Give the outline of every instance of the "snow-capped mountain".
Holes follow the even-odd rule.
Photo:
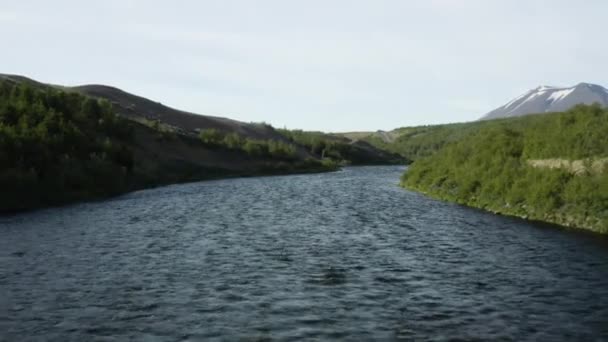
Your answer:
[[[608,107],[608,90],[602,86],[585,83],[581,83],[572,87],[566,88],[543,86],[538,87],[514,99],[508,103],[490,112],[481,118],[481,120],[509,117],[521,116],[531,114],[550,112],[560,112],[565,111],[578,104],[591,104],[596,102],[603,106]]]

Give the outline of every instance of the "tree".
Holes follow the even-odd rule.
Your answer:
[[[222,133],[219,130],[211,128],[212,129],[204,129],[200,131],[199,136],[201,140],[204,144],[211,145],[217,145],[215,146],[222,144],[224,137]]]
[[[237,133],[232,133],[228,134],[224,137],[223,142],[226,147],[230,149],[241,149],[243,146],[245,142],[243,138]]]

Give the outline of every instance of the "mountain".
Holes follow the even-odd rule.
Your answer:
[[[608,90],[602,86],[586,83],[579,83],[578,85],[566,88],[543,86],[538,87],[523,94],[504,105],[484,115],[481,120],[521,116],[531,114],[551,112],[563,112],[568,110],[578,104],[588,104],[598,103],[604,107],[608,107]]]

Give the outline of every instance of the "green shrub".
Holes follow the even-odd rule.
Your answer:
[[[110,194],[123,191],[127,188],[127,180],[133,168],[134,160],[133,153],[127,144],[132,138],[132,128],[128,123],[115,115],[109,103],[77,94],[51,88],[37,88],[27,83],[16,84],[3,80],[0,84],[0,188],[0,211],[15,210]]]
[[[608,208],[608,174],[605,170],[599,173],[591,168],[591,161],[608,157],[608,110],[593,106],[578,106],[566,113],[530,116],[508,120],[497,120],[474,125],[478,128],[460,139],[447,144],[433,155],[415,161],[402,178],[402,185],[424,191],[434,196],[478,207],[571,225],[580,226],[600,231],[608,229],[605,225]],[[528,160],[549,159],[579,160],[590,158],[586,163],[587,171],[578,173],[566,168],[557,169],[534,167],[529,164]]]
[[[200,131],[199,136],[201,140],[204,144],[216,146],[221,145],[223,142],[224,136],[219,130],[215,129],[204,129]]]

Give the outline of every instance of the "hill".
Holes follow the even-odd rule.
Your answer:
[[[597,105],[591,106],[580,105],[567,112],[528,116],[509,119],[486,121],[479,123],[463,124],[460,129],[469,132],[460,138],[446,144],[435,153],[414,162],[403,176],[402,185],[410,189],[423,192],[434,197],[499,213],[560,224],[566,226],[582,228],[608,234],[608,111]]]
[[[487,124],[486,120],[477,122],[463,123],[407,127],[400,128],[390,131],[342,133],[342,136],[362,141],[374,146],[379,149],[391,152],[399,155],[407,160],[412,161],[432,155],[447,144],[457,141],[469,134],[476,131]]]
[[[364,140],[354,139],[338,134],[330,134],[318,132],[295,130],[279,130],[279,132],[292,142],[306,148],[310,153],[334,160],[344,164],[363,165],[402,164],[410,162],[409,160],[396,153],[377,147]]]
[[[415,160],[429,156],[441,149],[445,145],[459,140],[472,133],[487,126],[490,119],[502,119],[534,114],[565,112],[578,104],[591,105],[595,103],[604,108],[608,107],[608,90],[601,86],[587,83],[581,83],[573,87],[565,88],[542,86],[531,90],[489,113],[480,120],[475,122],[420,126],[399,128],[391,131],[361,132],[350,132],[338,134],[350,139],[364,141],[380,149],[396,153],[409,160]]]
[[[220,117],[209,116],[191,113],[171,108],[164,105],[136,95],[131,94],[117,88],[101,85],[87,85],[69,88],[86,95],[106,100],[110,102],[117,113],[127,119],[143,123],[158,121],[172,128],[181,134],[197,136],[201,129],[215,129],[226,132],[234,132],[244,137],[255,139],[267,139],[284,140],[284,138],[268,125],[246,123]]]
[[[153,101],[107,86],[84,86],[72,88],[41,83],[22,76],[0,75],[0,186],[3,190],[0,196],[0,212],[14,211],[104,197],[157,185],[224,177],[327,171],[336,170],[338,162],[359,163],[392,163],[387,154],[373,147],[352,145],[354,151],[365,150],[369,154],[355,161],[345,160],[349,154],[323,158],[322,151],[312,151],[269,125],[245,123],[223,118],[202,116],[173,109]]]

